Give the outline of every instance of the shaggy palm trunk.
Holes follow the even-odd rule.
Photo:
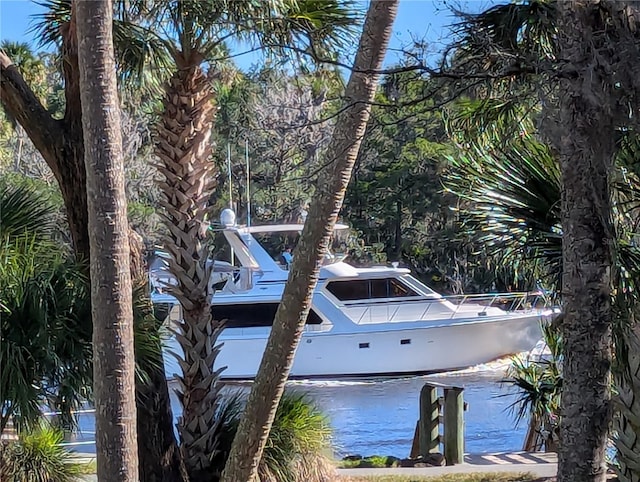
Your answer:
[[[77,4],[78,48],[87,180],[89,228],[90,233],[91,289],[93,328],[94,391],[96,411],[96,441],[98,478],[102,480],[133,482],[138,481],[138,469],[135,388],[135,363],[133,329],[132,290],[129,262],[129,244],[119,107],[111,26],[113,7],[110,0],[82,0]]]
[[[563,273],[562,291],[564,315],[562,323],[563,350],[563,390],[562,394],[558,482],[603,482],[606,478],[606,462],[605,457],[611,413],[612,318],[611,285],[612,254],[615,238],[611,217],[610,174],[615,153],[615,126],[611,108],[602,102],[611,99],[611,81],[605,68],[599,65],[593,39],[594,33],[603,28],[598,22],[596,1],[564,1],[557,3],[560,14],[558,42],[559,56],[575,71],[560,82],[558,123],[550,137],[559,155],[562,179]]]
[[[623,361],[624,367],[621,367],[617,377],[617,387],[618,395],[616,401],[618,412],[615,425],[615,444],[618,451],[617,462],[617,471],[620,482],[640,482],[640,337],[640,327],[636,325],[634,330],[626,335],[626,351]]]
[[[183,375],[179,377],[183,412],[178,424],[183,457],[191,482],[210,481],[213,473],[212,456],[216,450],[216,428],[215,419],[219,387],[219,372],[214,372],[213,365],[220,348],[215,344],[223,325],[213,321],[207,291],[211,271],[207,265],[208,251],[206,243],[208,223],[208,200],[213,187],[210,134],[215,112],[209,82],[200,67],[193,66],[177,71],[170,81],[164,102],[163,119],[158,127],[156,153],[161,162],[158,167],[165,179],[160,184],[163,195],[164,218],[170,234],[165,244],[171,256],[169,267],[179,284],[172,292],[182,305],[183,321],[176,335],[185,356],[180,361]]]
[[[139,465],[139,481],[144,482],[183,482],[185,478],[182,472],[181,459],[178,446],[173,429],[174,423],[170,401],[162,351],[162,347],[158,347],[157,354],[154,360],[146,360],[150,366],[146,369],[148,379],[136,382],[136,390],[138,439]]]
[[[381,67],[389,40],[399,0],[373,0],[370,4],[351,75],[344,94],[344,110],[338,117],[326,155],[329,162],[324,171],[319,174],[315,195],[302,233],[281,302],[278,308],[264,355],[256,377],[221,480],[225,482],[247,482],[257,479],[259,464],[308,314],[323,257],[326,252],[368,121],[372,102],[377,88],[378,71]]]

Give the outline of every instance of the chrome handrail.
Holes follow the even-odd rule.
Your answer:
[[[498,293],[453,295],[443,296],[439,298],[427,298],[420,301],[426,305],[417,320],[425,320],[425,317],[435,302],[447,301],[456,305],[456,309],[446,315],[444,313],[442,319],[454,319],[462,307],[472,305],[480,305],[483,309],[478,314],[486,314],[489,308],[499,308],[508,313],[538,310],[549,307],[547,300],[542,293],[534,292],[517,292],[515,293]],[[372,310],[377,307],[367,306],[358,318],[358,325],[368,318],[369,323],[372,319]],[[387,320],[392,322],[397,320],[401,305],[399,303],[395,308],[392,313],[389,313],[389,305],[386,305],[387,311]],[[543,306],[538,305],[541,300],[543,301]],[[506,302],[502,306],[497,305],[502,302]],[[509,306],[503,306],[507,303]]]

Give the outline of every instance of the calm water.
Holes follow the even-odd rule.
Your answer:
[[[521,450],[526,430],[525,423],[516,428],[508,408],[513,398],[506,386],[500,384],[506,363],[497,362],[489,365],[454,374],[375,381],[351,382],[291,382],[288,389],[301,391],[313,398],[330,419],[334,432],[334,443],[337,455],[358,454],[366,455],[381,454],[404,457],[409,455],[418,413],[419,392],[425,382],[430,381],[463,387],[465,400],[469,406],[465,414],[465,451],[473,453]],[[86,414],[81,416],[80,433],[74,438],[77,445],[72,446],[76,451],[93,452],[93,415]]]
[[[409,455],[418,414],[419,392],[425,382],[429,380],[448,385],[462,386],[465,390],[464,397],[469,406],[465,414],[465,451],[473,453],[521,450],[526,428],[524,424],[517,429],[508,408],[514,397],[502,395],[510,393],[500,384],[501,374],[465,374],[454,376],[425,377],[356,384],[329,383],[325,384],[300,384],[297,388],[304,391],[314,398],[330,419],[334,430],[335,447],[338,455],[355,454],[369,455],[374,454],[389,454],[401,457]]]

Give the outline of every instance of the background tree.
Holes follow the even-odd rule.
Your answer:
[[[81,73],[79,86],[82,100],[83,128],[86,160],[89,219],[91,275],[91,293],[93,329],[94,393],[96,409],[96,444],[98,477],[105,479],[127,481],[138,481],[137,432],[136,428],[135,371],[131,277],[129,265],[129,239],[126,204],[118,92],[116,79],[112,32],[113,7],[111,1],[80,0],[77,6],[78,63]]]
[[[326,153],[326,167],[319,175],[317,189],[300,240],[281,302],[278,308],[263,357],[259,368],[222,477],[223,482],[255,481],[259,462],[277,410],[310,307],[322,260],[325,255],[369,118],[371,106],[376,90],[378,76],[375,72],[381,68],[397,10],[398,0],[377,0],[371,2],[368,10],[350,78],[345,90],[342,112],[337,117],[335,128]]]
[[[449,208],[457,203],[456,197],[442,190],[442,176],[448,158],[455,150],[454,144],[449,141],[444,119],[438,106],[450,96],[447,87],[420,71],[386,75],[377,93],[371,121],[356,163],[353,176],[342,213],[353,225],[366,245],[374,246],[385,254],[387,259],[407,264],[417,276],[439,291],[459,292],[473,289],[469,274],[472,270],[465,261],[467,257],[464,247],[459,241],[444,236],[454,225],[456,213]],[[395,67],[402,71],[403,63]]]
[[[41,98],[46,95],[46,73],[45,66],[39,57],[34,54],[27,44],[5,41],[0,44],[0,49],[7,53],[22,73],[28,83],[37,89],[37,95]],[[17,139],[17,144],[15,150],[13,164],[15,170],[19,170],[21,166],[26,135],[20,125],[16,123],[15,119],[10,117],[9,120],[11,125],[15,131]]]

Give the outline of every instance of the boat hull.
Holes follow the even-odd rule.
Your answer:
[[[506,317],[465,320],[450,320],[428,324],[418,323],[399,323],[392,327],[382,323],[380,329],[357,333],[337,333],[330,331],[305,330],[296,353],[290,377],[299,379],[404,376],[456,370],[491,361],[509,355],[531,350],[541,338],[541,313],[530,312],[510,315]],[[254,378],[260,363],[269,335],[270,327],[258,328],[224,330],[220,340],[224,345],[216,361],[215,368],[226,367],[222,374],[222,379],[249,380]],[[165,357],[166,373],[172,379],[179,370],[179,366],[174,356],[167,353]],[[174,337],[167,340],[167,349],[176,353],[182,353]]]

